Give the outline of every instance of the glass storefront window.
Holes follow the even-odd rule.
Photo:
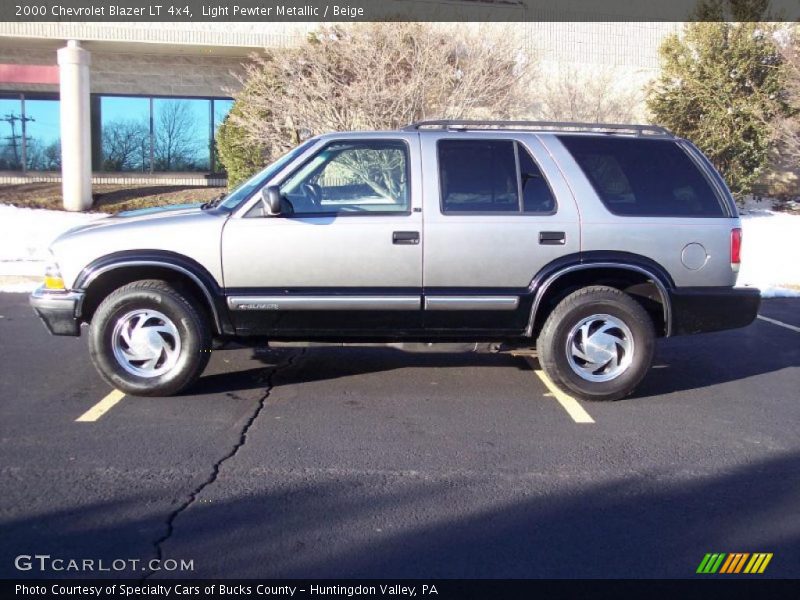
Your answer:
[[[215,136],[217,130],[224,120],[232,108],[234,101],[230,99],[214,99],[214,126]]]
[[[183,172],[192,171],[211,171],[217,168],[214,153],[213,135],[216,128],[232,106],[232,100],[220,99],[102,96],[94,106],[99,106],[102,135],[102,152],[101,169],[106,171]]]
[[[59,100],[52,100],[26,99],[24,106],[26,120],[26,153],[27,169],[35,171],[58,171],[61,167]]]
[[[23,116],[21,98],[17,97],[0,97],[0,170],[13,171],[22,169],[22,158],[23,154],[22,141],[22,120]]]
[[[224,167],[219,161],[216,143],[217,132],[220,126],[232,108],[234,101],[230,99],[213,99],[213,115],[214,119],[213,126],[214,142],[212,150],[212,170],[216,172],[224,172]]]
[[[233,100],[224,98],[175,98],[95,95],[92,102],[93,167],[106,172],[179,172],[194,171],[217,172],[223,170],[216,159],[215,132],[233,105]],[[47,93],[0,93],[0,171],[58,171],[61,167],[60,131],[60,101]]]
[[[106,171],[130,171],[149,172],[151,161],[150,134],[150,102],[149,98],[133,97],[115,97],[105,96],[100,98],[100,118],[102,153],[101,170]]]
[[[210,171],[211,131],[211,100],[156,98],[153,104],[154,154],[154,171]]]

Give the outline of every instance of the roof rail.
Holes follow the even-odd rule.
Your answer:
[[[638,136],[649,135],[675,138],[674,134],[664,127],[653,125],[629,124],[586,123],[578,122],[540,121],[513,120],[509,121],[475,120],[424,120],[409,124],[401,130],[406,131],[416,131],[430,129],[436,129],[457,131],[470,130],[503,130],[507,129],[541,131],[578,131],[602,133],[632,133]]]

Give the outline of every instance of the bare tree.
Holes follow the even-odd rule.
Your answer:
[[[299,47],[266,51],[264,55],[254,56],[241,78],[242,91],[237,94],[237,109],[230,118],[252,145],[267,148],[272,156],[294,146],[302,134],[316,134],[329,131],[393,129],[424,118],[519,117],[532,70],[531,62],[522,53],[513,33],[507,29],[462,30],[459,36],[433,24],[394,22],[323,26]]]
[[[580,71],[572,66],[560,70],[555,76],[544,78],[538,92],[532,95],[535,105],[531,108],[536,118],[549,120],[602,123],[619,122],[624,123],[639,120],[638,107],[642,104],[643,96],[641,91],[625,85],[612,70]]]
[[[149,159],[149,129],[146,123],[133,120],[117,120],[103,124],[102,135],[103,169],[107,171],[139,170],[143,168]],[[142,156],[142,146],[148,146],[147,154]]]
[[[27,169],[35,171],[58,171],[61,167],[61,162],[60,141],[55,141],[45,145],[41,140],[35,138],[27,140],[26,158],[27,162]]]
[[[164,171],[183,169],[190,170],[196,167],[194,158],[198,150],[195,140],[195,135],[198,125],[191,110],[189,102],[184,100],[169,100],[159,107],[155,123],[154,154],[155,170]]]

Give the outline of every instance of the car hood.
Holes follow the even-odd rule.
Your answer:
[[[204,212],[200,203],[195,204],[186,204],[147,208],[121,212],[116,214],[98,218],[97,220],[74,227],[62,233],[56,240],[66,239],[76,234],[90,231],[123,226],[128,226],[133,223],[152,222],[167,218],[191,215]]]
[[[220,236],[229,213],[225,210],[213,209],[204,210],[197,204],[130,211],[99,219],[66,231],[54,240],[50,247],[61,269],[66,281],[74,281],[80,271],[99,258],[113,254],[123,257],[134,257],[140,252],[183,255],[202,265],[211,273],[221,275]]]

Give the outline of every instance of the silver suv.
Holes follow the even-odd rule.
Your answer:
[[[279,340],[349,342],[498,342],[507,347],[536,348],[542,368],[557,385],[583,399],[614,400],[631,393],[649,370],[657,337],[743,327],[754,319],[761,300],[757,289],[735,287],[742,238],[736,207],[724,181],[695,145],[655,126],[525,122],[427,121],[396,131],[327,134],[306,141],[228,194],[208,204],[123,213],[67,232],[54,242],[45,284],[30,297],[33,306],[52,334],[77,336],[87,323],[91,356],[104,379],[129,395],[168,395],[181,391],[200,377],[214,342]]]

